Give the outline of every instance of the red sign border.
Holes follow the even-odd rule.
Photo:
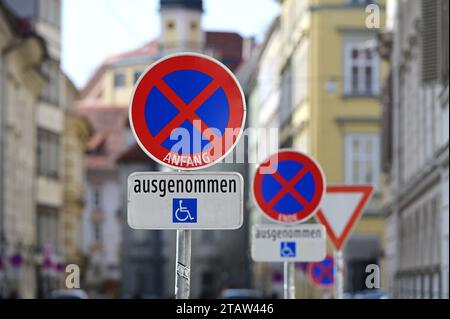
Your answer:
[[[225,65],[213,58],[203,54],[188,52],[182,52],[168,55],[152,63],[143,73],[135,85],[130,99],[129,108],[129,120],[131,129],[138,144],[143,151],[151,158],[164,166],[179,170],[197,170],[209,167],[220,161],[232,152],[237,143],[242,136],[247,114],[247,110],[245,96],[239,82],[235,76]],[[230,112],[230,118],[227,127],[232,122],[237,125],[234,129],[239,128],[239,132],[231,145],[225,145],[228,149],[220,154],[211,155],[211,162],[198,166],[178,166],[163,161],[164,157],[171,152],[160,145],[148,145],[150,139],[154,139],[148,131],[146,124],[145,117],[136,113],[141,114],[145,107],[145,101],[156,80],[149,77],[149,72],[156,68],[160,68],[167,60],[175,58],[188,59],[204,59],[207,64],[217,72],[219,69],[225,71],[224,76],[228,75],[227,82],[236,86],[227,87],[221,86],[227,96]],[[214,145],[220,143],[224,146],[224,134],[221,138],[215,139],[212,143],[213,147],[201,153],[195,154],[183,155],[189,157],[193,160],[194,156],[210,152],[214,149]],[[238,123],[239,114],[231,114],[233,109],[232,104],[237,99],[242,106],[242,120]],[[202,64],[197,64],[195,70],[211,75],[206,66]],[[179,70],[186,69],[184,63],[176,62],[184,67],[176,69],[172,65],[166,74]],[[135,111],[134,103],[137,98],[139,110]],[[146,146],[151,146],[151,152]],[[138,137],[142,134],[143,139]],[[163,73],[160,69],[159,73]]]
[[[324,225],[326,228],[328,236],[331,242],[336,250],[340,250],[344,247],[347,240],[362,215],[363,210],[370,198],[374,191],[374,187],[371,185],[341,185],[337,186],[328,186],[326,192],[329,193],[362,193],[363,195],[360,201],[340,236],[334,233],[331,227],[321,209],[320,208],[315,217],[317,221]]]
[[[260,164],[254,174],[252,191],[254,200],[258,207],[263,213],[264,216],[270,220],[283,225],[294,225],[302,223],[314,216],[320,208],[320,205],[324,195],[326,187],[326,180],[325,175],[321,167],[315,159],[304,153],[291,149],[282,149],[270,156]],[[315,195],[313,200],[315,203],[310,205],[315,207],[309,212],[301,215],[307,215],[297,219],[293,222],[286,222],[280,221],[277,217],[284,214],[279,213],[272,208],[263,207],[262,205],[266,202],[262,194],[262,176],[265,174],[260,174],[259,172],[264,163],[271,163],[271,159],[276,159],[278,164],[279,160],[288,159],[294,159],[290,156],[299,156],[299,155],[307,159],[310,165],[314,165],[321,177],[319,187],[323,190]],[[299,213],[293,214],[298,217]]]

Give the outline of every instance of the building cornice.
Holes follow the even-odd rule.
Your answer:
[[[313,12],[324,11],[349,11],[364,12],[365,14],[365,10],[368,5],[364,4],[359,5],[349,4],[335,4],[337,5],[329,4],[317,4],[315,5],[311,5],[309,6],[309,10]],[[380,12],[384,12],[386,8],[385,9],[385,5],[376,4],[377,6],[380,10]]]
[[[357,33],[374,34],[378,34],[379,32],[379,30],[375,29],[371,29],[363,27],[339,27],[336,29],[338,32],[345,33]]]
[[[337,117],[335,121],[341,126],[349,124],[381,124],[382,120],[381,118],[377,117]]]

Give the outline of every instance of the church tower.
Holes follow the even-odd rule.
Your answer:
[[[203,49],[204,45],[204,32],[203,34],[201,23],[203,11],[203,0],[160,0],[161,34],[161,47],[162,51],[198,51]]]

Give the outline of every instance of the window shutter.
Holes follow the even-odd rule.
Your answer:
[[[439,2],[435,0],[422,0],[422,80],[424,83],[436,81],[438,77],[438,4]]]
[[[440,57],[439,68],[441,71],[441,82],[444,84],[448,84],[449,70],[449,0],[439,0],[440,8],[439,7],[440,17],[440,28],[439,26],[440,34]]]
[[[350,94],[351,92],[352,74],[351,69],[352,71],[352,62],[351,57],[352,47],[350,44],[346,44],[344,48],[344,93],[346,94]]]

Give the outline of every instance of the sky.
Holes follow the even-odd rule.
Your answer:
[[[64,70],[78,87],[82,88],[89,78],[106,57],[119,53],[134,49],[159,36],[160,30],[160,24],[158,11],[159,5],[159,0],[63,0],[62,49],[62,66]],[[265,32],[279,12],[279,6],[277,0],[204,0],[205,11],[203,21],[204,30],[223,31],[235,31],[244,36],[255,36],[260,42],[264,37]]]

